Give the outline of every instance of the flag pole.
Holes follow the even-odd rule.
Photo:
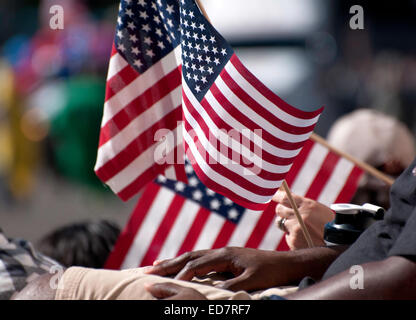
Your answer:
[[[199,8],[201,12],[208,21],[210,24],[211,22],[211,21],[203,5],[200,0],[196,0],[196,3]]]
[[[394,183],[394,179],[393,179],[370,165],[364,162],[359,160],[348,154],[342,151],[337,149],[329,144],[325,139],[314,133],[311,133],[310,139],[322,145],[331,151],[339,156],[343,157],[352,162],[358,167],[362,169],[362,170],[379,179],[389,186],[390,186]]]
[[[301,227],[304,236],[307,242],[309,248],[313,248],[314,246],[312,239],[306,225],[303,220],[303,219],[300,214],[297,206],[295,202],[290,189],[285,179],[282,184],[282,185],[288,197],[290,203],[295,213],[295,215]]]

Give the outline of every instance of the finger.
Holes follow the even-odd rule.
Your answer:
[[[278,203],[279,203],[283,204],[285,200],[286,196],[286,192],[280,189],[278,189],[278,190],[274,195],[272,199],[274,201]]]
[[[289,198],[284,190],[280,190],[280,188],[275,194],[272,199],[280,204],[289,208],[292,208]],[[300,206],[303,200],[303,197],[297,195],[292,193],[292,197],[298,207]]]
[[[237,277],[224,281],[217,285],[215,286],[218,288],[229,290],[233,291],[246,290],[246,291],[254,289],[253,287],[252,278],[249,272],[246,271]]]
[[[295,215],[295,213],[293,209],[286,207],[280,204],[279,203],[276,207],[275,211],[277,215],[283,219],[283,218],[290,219]]]
[[[290,219],[286,220],[286,221],[284,225],[286,230],[287,235],[290,235],[295,233],[300,225],[296,219]]]
[[[190,261],[198,258],[206,253],[210,250],[200,250],[202,251],[189,252],[182,255],[178,257],[173,259],[169,259],[161,261],[158,261],[158,263],[150,267],[144,271],[147,274],[153,274],[163,276],[175,275],[184,268],[185,265]]]
[[[222,256],[218,254],[215,253],[203,256],[202,256],[197,259],[188,262],[184,267],[177,275],[175,279],[188,281],[192,280],[193,277],[198,276],[204,276],[213,271],[218,272],[223,272],[230,271],[228,267],[228,261]]]
[[[180,286],[172,283],[155,283],[157,284],[145,285],[146,290],[152,294],[155,298],[162,299],[168,298],[178,294],[183,287]]]
[[[152,265],[154,266],[158,265],[166,260],[155,260]]]

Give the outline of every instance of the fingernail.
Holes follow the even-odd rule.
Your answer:
[[[156,260],[153,262],[153,266],[155,266],[161,263],[161,260]]]
[[[143,267],[143,269],[142,269],[144,273],[148,274],[149,273],[153,270],[153,267],[151,266],[146,266],[148,267]]]

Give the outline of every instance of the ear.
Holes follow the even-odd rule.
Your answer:
[[[382,165],[382,170],[386,173],[393,176],[397,176],[401,174],[406,168],[403,166],[399,160],[393,159],[395,160],[390,160],[386,162]]]

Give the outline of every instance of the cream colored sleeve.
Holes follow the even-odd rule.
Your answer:
[[[78,267],[71,267],[65,271],[61,279],[55,296],[55,300],[154,300],[153,296],[144,287],[145,284],[171,282],[184,286],[194,288],[211,300],[246,300],[251,299],[250,295],[244,291],[238,292],[234,292],[220,289],[207,285],[199,283],[182,281],[151,275],[144,274],[142,268],[124,270],[120,271],[95,269],[91,269]]]
[[[121,271],[97,269],[93,269],[78,267],[71,267],[65,271],[60,281],[55,297],[56,300],[152,300],[156,299],[144,288],[145,284],[170,282],[196,289],[210,300],[256,300],[273,294],[283,296],[297,290],[297,287],[291,287],[271,288],[267,290],[254,292],[249,294],[244,291],[234,292],[213,287],[221,279],[214,277],[207,277],[204,279],[195,279],[191,282],[187,282],[158,276],[145,274],[143,268],[130,269]]]

